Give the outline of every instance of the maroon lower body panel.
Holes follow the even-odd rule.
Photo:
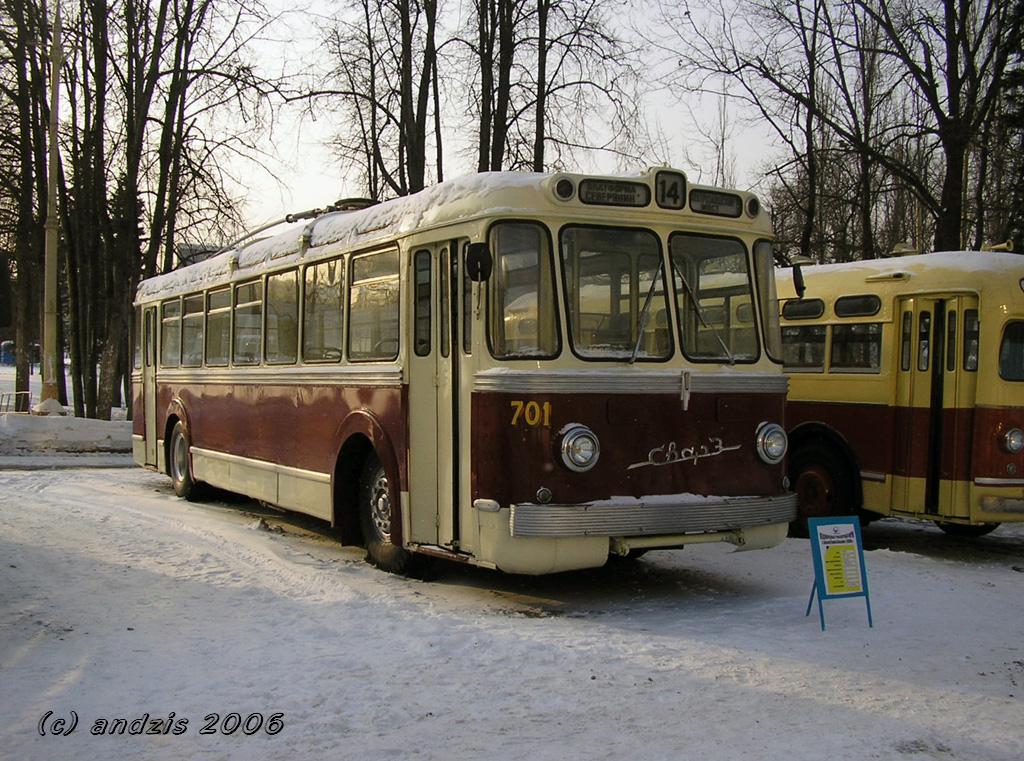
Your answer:
[[[726,496],[771,496],[783,494],[783,466],[763,463],[755,450],[755,433],[763,420],[783,424],[784,396],[780,394],[693,394],[685,411],[679,397],[665,394],[645,394],[640,390],[633,394],[524,394],[497,392],[474,392],[472,399],[472,498],[492,499],[504,505],[537,501],[538,488],[549,489],[553,504],[578,504],[620,496],[639,497],[687,493]],[[588,472],[576,473],[564,465],[560,449],[563,431],[572,423],[590,427],[601,443],[598,463]],[[535,403],[534,410],[548,410],[548,415],[515,414],[526,403]]]
[[[907,477],[927,478],[929,473],[929,454],[928,439],[932,412],[927,408],[912,408],[867,404],[789,401],[786,413],[789,430],[806,423],[822,423],[835,430],[845,439],[858,461],[861,470]],[[977,478],[1006,478],[1008,473],[1024,473],[1024,454],[1012,455],[1001,446],[1002,435],[1012,427],[1024,428],[1024,409],[978,407],[957,409],[943,409],[941,417],[941,431],[939,477],[943,479],[967,481]]]
[[[176,407],[185,410],[192,446],[321,473],[332,473],[339,450],[349,434],[347,423],[354,413],[373,416],[388,441],[372,443],[391,447],[401,489],[406,489],[406,411],[404,387],[346,387],[335,385],[314,385],[204,384],[182,385],[161,382],[158,386],[158,418],[162,438],[167,425],[168,412]]]

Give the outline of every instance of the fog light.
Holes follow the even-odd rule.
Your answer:
[[[784,457],[788,447],[788,439],[784,430],[778,424],[765,422],[761,424],[757,430],[755,438],[756,450],[763,461],[769,464],[778,464]]]
[[[1014,428],[1007,431],[1003,437],[1003,446],[1010,454],[1017,454],[1024,450],[1024,433],[1018,428]]]
[[[563,462],[571,470],[578,472],[589,471],[599,459],[600,447],[597,436],[588,428],[584,426],[575,426],[566,432],[562,440],[561,451]]]

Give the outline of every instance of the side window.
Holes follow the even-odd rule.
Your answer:
[[[980,325],[977,309],[966,309],[963,314],[963,365],[965,370],[974,372],[978,370]]]
[[[836,315],[840,317],[871,316],[877,314],[880,310],[881,303],[879,297],[875,295],[863,295],[861,296],[846,296],[838,298],[834,305],[834,311]]]
[[[266,328],[266,361],[270,364],[293,364],[297,359],[298,337],[298,274],[296,269],[268,276],[266,299],[267,305]]]
[[[781,313],[783,318],[790,320],[805,319],[815,319],[821,317],[824,312],[824,303],[821,299],[811,298],[805,299],[790,299],[785,301],[782,307]]]
[[[205,361],[208,366],[225,366],[228,362],[230,338],[232,296],[230,288],[225,288],[210,292],[207,297],[207,316],[206,349]]]
[[[344,274],[344,260],[339,258],[306,267],[303,306],[303,360],[309,362],[339,362],[342,356],[343,334],[343,302],[342,297]]]
[[[553,261],[547,235],[543,227],[537,224],[508,222],[495,225],[491,234],[491,248],[495,259],[493,272],[489,282],[489,338],[493,355],[499,359],[520,357],[537,358],[556,356],[560,351],[554,283]]]
[[[451,306],[450,299],[450,280],[451,270],[447,248],[441,250],[440,259],[439,288],[439,320],[441,356],[449,357],[451,340],[450,327]]]
[[[186,367],[197,367],[202,365],[204,340],[204,297],[201,293],[184,299],[182,327],[182,365]]]
[[[399,349],[399,256],[397,250],[362,256],[352,259],[351,280],[349,291],[349,326],[348,343],[349,357],[354,360],[389,360],[397,358]]]
[[[468,355],[472,353],[472,337],[473,315],[472,292],[472,280],[467,276],[464,257],[463,255],[462,265],[459,269],[462,283],[462,344],[464,354]],[[463,245],[463,252],[465,253],[467,247]]]
[[[180,361],[181,317],[181,303],[179,299],[175,299],[163,303],[161,307],[161,342],[160,365],[166,367],[177,367]]]
[[[881,323],[867,323],[865,324],[851,324],[833,325],[830,364],[830,370],[840,372],[867,372],[876,373],[880,371],[881,344]]]
[[[913,331],[913,313],[909,311],[903,312],[901,335],[901,351],[900,366],[902,371],[909,371],[911,366]]]
[[[919,371],[925,371],[929,370],[930,358],[931,312],[922,312],[919,317],[918,340],[918,356],[917,367]]]
[[[432,261],[430,252],[426,250],[416,251],[414,258],[414,350],[417,356],[426,356],[430,354],[431,346],[431,265]]]
[[[232,363],[242,365],[260,364],[261,359],[263,286],[261,280],[235,286],[234,308]]]
[[[1019,382],[1024,380],[1024,321],[1017,320],[1006,324],[1001,342],[999,356],[999,375],[1003,380]]]
[[[826,327],[822,325],[802,325],[782,327],[783,364],[787,370],[822,371],[824,367],[825,353]]]
[[[946,357],[947,371],[951,372],[955,371],[957,362],[956,347],[957,319],[957,315],[956,311],[949,311],[947,318],[947,346]]]
[[[134,356],[133,367],[137,370],[142,368],[142,334],[143,330],[142,319],[142,308],[135,308],[134,338]]]

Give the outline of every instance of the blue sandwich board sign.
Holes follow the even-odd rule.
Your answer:
[[[825,630],[823,600],[858,597],[865,597],[869,627],[873,625],[859,518],[854,515],[824,518],[808,518],[808,528],[813,560],[815,579],[805,615],[809,615],[816,595],[817,595],[821,629]]]

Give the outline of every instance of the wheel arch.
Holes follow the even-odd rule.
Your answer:
[[[863,508],[863,491],[859,461],[848,441],[838,430],[820,421],[811,421],[797,425],[788,433],[789,443],[790,463],[793,454],[801,448],[810,446],[827,447],[838,454],[850,472],[852,479],[854,505],[858,511]],[[795,486],[795,474],[789,469],[790,480]]]
[[[339,446],[332,475],[332,526],[339,530],[343,544],[361,544],[363,539],[359,521],[359,486],[363,469],[371,454],[376,454],[388,477],[392,514],[392,541],[398,546],[402,546],[403,538],[401,515],[401,488],[399,460],[392,441],[378,418],[368,410],[360,409],[354,411],[347,416],[340,427],[338,436]]]

